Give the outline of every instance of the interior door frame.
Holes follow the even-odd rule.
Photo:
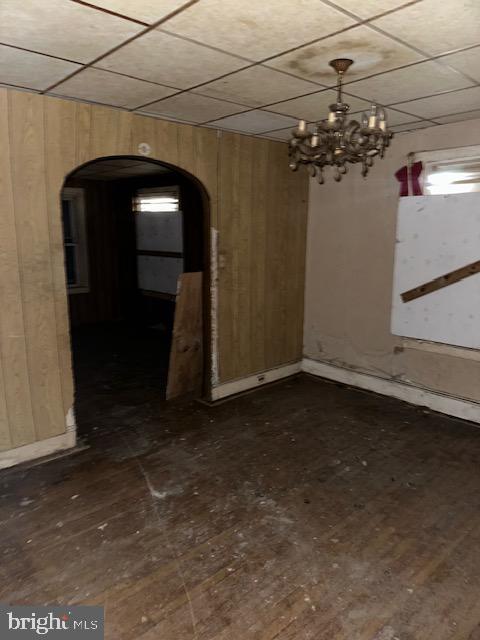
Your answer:
[[[192,183],[198,191],[202,205],[202,218],[203,272],[202,294],[203,328],[202,334],[203,346],[203,365],[202,398],[211,399],[214,365],[211,340],[212,330],[212,276],[211,272],[212,258],[211,254],[212,248],[210,228],[211,228],[211,202],[209,194],[203,183],[194,175],[179,166],[148,156],[129,154],[115,154],[117,155],[100,156],[78,165],[65,176],[59,196],[60,198],[67,180],[75,177],[76,172],[85,167],[103,161],[126,159],[159,165],[179,174]]]

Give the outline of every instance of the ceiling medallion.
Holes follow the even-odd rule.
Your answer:
[[[341,58],[328,62],[337,73],[337,103],[330,105],[329,118],[318,123],[313,132],[309,131],[305,120],[300,120],[297,128],[292,131],[292,137],[289,142],[290,168],[295,172],[302,164],[307,165],[310,176],[316,177],[320,185],[324,183],[323,170],[325,166],[334,166],[334,179],[339,182],[343,175],[347,173],[347,163],[361,163],[364,178],[373,164],[374,156],[379,155],[383,157],[393,135],[388,129],[385,110],[377,105],[372,103],[369,115],[363,112],[360,123],[354,120],[346,120],[350,106],[343,101],[342,88],[343,76],[353,62],[351,59]]]

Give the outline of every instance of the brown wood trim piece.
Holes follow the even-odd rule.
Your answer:
[[[176,299],[176,295],[174,294],[159,292],[147,290],[139,289],[140,292],[142,296],[167,300],[171,301],[175,301]]]
[[[405,303],[423,296],[460,281],[470,276],[480,272],[480,260],[479,260],[450,272],[439,277],[407,291],[401,294],[402,301]]]
[[[158,250],[137,250],[137,255],[152,256],[162,257],[179,258],[183,258],[183,252],[156,251]]]

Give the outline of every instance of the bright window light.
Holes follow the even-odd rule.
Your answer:
[[[170,213],[179,211],[179,203],[178,190],[167,190],[144,191],[140,190],[134,198],[134,211],[137,213]]]
[[[480,158],[470,158],[462,160],[433,162],[427,162],[425,166],[424,192],[428,195],[459,194],[480,191]]]
[[[473,177],[473,174],[469,174],[464,172],[440,171],[429,175],[428,180],[429,184],[438,185],[445,185],[464,180],[470,177]]]
[[[429,195],[456,194],[472,192],[477,190],[474,185],[456,184],[439,184],[435,185],[428,185],[427,187]]]

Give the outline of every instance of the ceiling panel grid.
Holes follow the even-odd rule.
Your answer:
[[[345,91],[353,113],[363,111],[372,100],[388,107],[392,129],[401,132],[480,116],[480,1],[471,0],[289,0],[123,0],[2,0],[0,7],[0,84],[12,87],[131,110],[156,117],[284,140],[298,118],[313,122],[323,118],[334,99],[335,76],[327,62],[334,57],[351,57],[355,62],[346,78]]]

